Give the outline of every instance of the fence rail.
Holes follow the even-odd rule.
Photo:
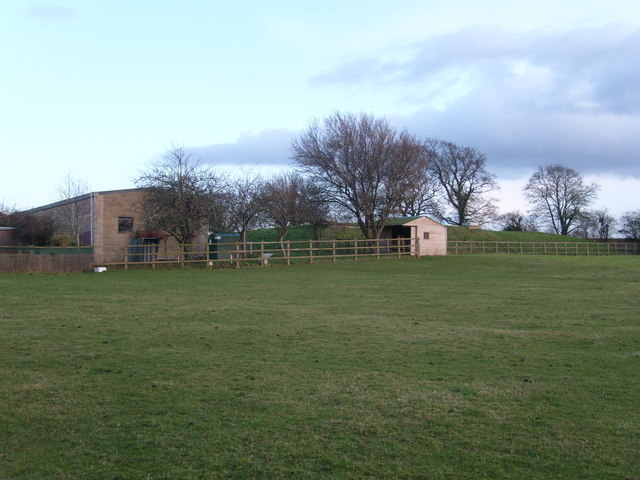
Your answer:
[[[322,240],[271,242],[260,242],[182,245],[171,247],[156,245],[130,245],[123,248],[119,247],[119,254],[110,248],[107,257],[112,260],[103,262],[96,260],[96,264],[104,266],[120,266],[126,269],[135,266],[150,266],[154,268],[164,265],[204,264],[209,267],[222,264],[231,265],[238,267],[242,264],[255,263],[265,266],[271,263],[289,264],[302,262],[327,261],[335,262],[340,259],[356,259],[368,257],[386,257],[419,256],[419,238],[391,238],[386,239]]]
[[[640,255],[640,243],[607,243],[585,242],[515,242],[493,241],[448,241],[448,254],[519,254],[542,255],[587,256],[630,255]]]

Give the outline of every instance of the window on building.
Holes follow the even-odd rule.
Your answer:
[[[429,238],[429,232],[423,232],[423,238],[424,240],[428,240]]]
[[[133,217],[119,217],[118,220],[118,232],[122,233],[127,232],[132,232],[133,230],[133,225],[134,221]]]

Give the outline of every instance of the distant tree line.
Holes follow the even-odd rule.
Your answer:
[[[492,222],[505,230],[546,230],[561,234],[606,239],[618,233],[637,241],[640,237],[640,210],[628,212],[617,221],[606,210],[589,212],[588,207],[596,197],[598,185],[586,183],[577,171],[561,165],[550,165],[538,168],[530,177],[523,191],[532,208],[529,213],[513,212],[498,216],[495,199],[490,194],[499,189],[495,175],[487,171],[486,156],[474,148],[434,138],[420,139],[410,132],[393,128],[387,119],[371,115],[336,112],[322,120],[313,121],[291,144],[292,171],[266,178],[250,172],[232,179],[220,174],[184,146],[174,145],[169,148],[162,161],[137,178],[136,185],[145,191],[143,206],[146,228],[163,231],[185,244],[192,243],[196,235],[203,230],[238,233],[242,242],[246,242],[247,231],[268,226],[276,227],[281,243],[293,225],[311,225],[318,234],[331,220],[355,222],[366,238],[378,238],[389,217],[428,215],[448,225],[486,224]],[[37,244],[45,242],[58,225],[41,218],[29,218],[3,207],[0,222],[15,225],[21,242]],[[61,196],[72,197],[85,192],[86,187],[67,176],[59,190]],[[65,222],[67,231],[77,240],[77,216],[84,213],[73,210],[56,222]]]

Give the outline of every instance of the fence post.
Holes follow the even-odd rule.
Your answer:
[[[309,262],[310,264],[313,263],[313,240],[310,240],[309,243]]]
[[[287,265],[290,265],[291,263],[291,240],[287,241],[287,250],[286,248],[287,254]]]
[[[127,244],[124,248],[124,250],[125,270],[129,269],[128,268],[129,254],[128,255],[129,248]]]
[[[416,259],[420,259],[421,254],[420,253],[420,239],[419,237],[415,237],[415,255]]]
[[[358,259],[358,239],[354,240],[354,245],[355,257],[355,261],[359,260]]]
[[[336,241],[334,238],[332,241],[332,260],[334,264],[336,261]]]
[[[258,251],[259,259],[259,263],[261,267],[265,267],[267,265],[267,261],[264,257],[264,240],[260,240],[260,246]]]

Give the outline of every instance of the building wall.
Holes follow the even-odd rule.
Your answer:
[[[125,246],[133,244],[138,232],[146,229],[143,220],[143,205],[144,193],[139,190],[126,191],[103,192],[94,194],[93,202],[94,218],[94,254],[96,263],[118,263],[124,261],[125,251]],[[160,241],[160,250],[165,252],[178,250],[179,243],[171,236]],[[194,239],[194,243],[203,244],[208,243],[208,234],[206,230]],[[132,219],[131,223],[126,230],[122,228],[124,219]],[[193,248],[194,253],[206,251],[205,246]]]
[[[416,227],[416,235],[419,239],[420,245],[420,255],[447,255],[447,235],[448,231],[446,227],[433,220],[426,217],[422,217],[406,224],[408,226]],[[429,239],[425,239],[425,233],[428,234]]]
[[[123,261],[124,247],[133,243],[136,236],[136,230],[143,230],[142,219],[142,203],[143,193],[138,190],[126,191],[102,192],[93,194],[93,233],[94,255],[97,263],[107,263]],[[121,231],[120,224],[120,219],[133,219],[130,229]]]
[[[27,211],[36,217],[53,219],[55,226],[55,230],[53,236],[53,241],[57,244],[64,246],[75,245],[86,246],[90,245],[91,211],[89,194],[65,201],[61,201]]]

